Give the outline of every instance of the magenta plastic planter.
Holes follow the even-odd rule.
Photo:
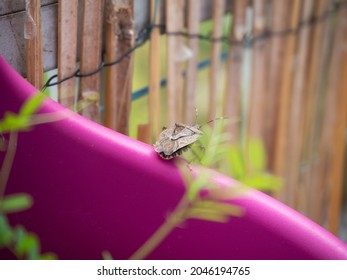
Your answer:
[[[60,259],[100,259],[102,251],[109,250],[115,259],[127,259],[159,226],[174,208],[184,192],[184,186],[178,171],[172,162],[163,160],[154,152],[153,147],[120,134],[88,120],[71,112],[70,117],[53,123],[38,125],[29,132],[23,132],[19,134],[17,151],[6,193],[27,192],[34,196],[34,205],[30,210],[9,216],[12,224],[22,224],[30,231],[36,232],[40,236],[43,252],[50,251],[55,252]],[[180,228],[175,229],[148,258],[153,259],[347,259],[347,245],[315,223],[270,197],[257,191],[250,191],[247,195],[236,201],[247,211],[242,218],[231,218],[228,223],[217,223],[198,220],[189,220]],[[11,68],[4,60],[0,57],[0,118],[8,111],[17,112],[24,101],[34,93],[35,89]],[[39,112],[43,113],[63,111],[63,107],[51,100],[47,101]],[[232,185],[237,182],[223,176],[218,176],[217,180],[223,185]],[[5,258],[7,254],[0,250],[0,258]],[[1,153],[1,163],[5,154]]]

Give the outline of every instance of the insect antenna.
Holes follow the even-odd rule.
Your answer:
[[[228,117],[224,116],[226,117],[219,117],[206,122],[200,125],[200,127],[201,127],[208,124],[217,120],[228,119],[230,118]]]
[[[199,110],[195,107],[194,106],[195,110],[195,125],[197,123],[198,111]]]

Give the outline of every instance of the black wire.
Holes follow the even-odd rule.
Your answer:
[[[58,75],[56,74],[49,78],[42,88],[41,91],[43,91],[47,88],[49,87],[58,85],[70,79],[75,77],[82,78],[94,75],[102,71],[104,69],[103,68],[112,66],[121,62],[124,58],[128,56],[138,48],[148,41],[151,33],[151,29],[152,31],[154,27],[155,26],[151,24],[150,26],[140,31],[138,36],[136,39],[136,44],[125,52],[125,53],[118,58],[114,61],[107,63],[105,63],[105,53],[103,52],[102,56],[102,60],[100,64],[95,70],[85,73],[81,73],[79,68],[75,72],[68,76],[56,81],[57,82],[52,82],[52,80],[57,79]]]
[[[124,59],[149,40],[152,32],[155,27],[165,31],[163,32],[168,36],[180,36],[188,38],[194,38],[211,42],[221,42],[230,45],[235,45],[252,46],[255,42],[274,37],[283,37],[300,32],[301,29],[316,24],[325,20],[333,15],[342,7],[346,8],[347,0],[339,2],[334,2],[331,8],[327,10],[320,15],[311,17],[311,18],[299,22],[297,28],[290,28],[278,31],[265,30],[265,31],[254,36],[251,34],[247,34],[240,40],[234,40],[228,37],[229,36],[214,37],[209,34],[194,34],[182,31],[174,32],[165,32],[167,26],[163,25],[156,25],[155,20],[156,12],[151,23],[139,32],[135,41],[135,45],[127,50],[127,51],[115,60],[111,62],[105,63],[105,52],[102,53],[102,60],[99,66],[95,70],[85,73],[81,73],[79,68],[70,75],[54,82],[51,82],[55,79],[58,79],[58,75],[54,75],[47,80],[42,89],[43,90],[49,87],[57,85],[75,77],[82,78],[94,75],[102,71],[104,67],[109,67],[118,64]],[[155,6],[157,8],[157,0]]]

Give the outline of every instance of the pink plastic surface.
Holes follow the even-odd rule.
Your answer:
[[[102,250],[109,250],[115,259],[126,259],[156,230],[180,199],[184,191],[184,185],[173,162],[162,160],[150,146],[108,129],[71,112],[70,117],[53,123],[38,125],[29,132],[20,132],[16,156],[7,189],[7,193],[26,192],[34,196],[34,206],[29,210],[10,216],[10,222],[23,224],[28,230],[35,232],[40,236],[43,251],[54,251],[60,259],[100,259]],[[347,245],[321,227],[300,214],[268,196],[256,191],[251,191],[236,202],[245,208],[246,214],[240,218],[232,217],[228,223],[217,223],[198,220],[189,220],[181,227],[174,230],[168,237],[148,258],[153,259],[347,259]],[[6,111],[17,112],[25,100],[34,93],[35,89],[20,76],[0,57],[0,120]],[[63,107],[51,100],[46,101],[40,112],[63,112]],[[223,176],[218,176],[221,185],[231,185],[236,182]],[[7,255],[0,250],[0,259]],[[0,153],[0,160],[2,163],[4,153]]]

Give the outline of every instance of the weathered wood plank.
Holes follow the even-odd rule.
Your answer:
[[[211,120],[216,117],[217,107],[217,102],[219,90],[219,84],[218,82],[221,69],[221,64],[220,57],[222,50],[222,43],[219,41],[213,41],[210,55],[211,59],[210,75],[209,80],[209,90],[208,119]],[[213,9],[213,27],[212,34],[213,38],[218,38],[222,36],[223,32],[222,24],[225,7],[225,0],[214,0],[213,3],[214,4]]]
[[[8,63],[22,75],[26,77],[25,46],[24,31],[23,29],[25,13],[25,1],[21,0],[4,0],[0,2],[0,55],[4,57]],[[57,67],[57,46],[58,6],[58,0],[42,0],[41,8],[42,26],[42,34],[44,59],[43,59],[45,71],[53,69]],[[135,28],[136,34],[148,24],[150,20],[150,11],[148,1],[138,0],[134,0],[134,10]],[[211,18],[212,5],[212,1],[208,0],[203,0],[201,4],[200,20]],[[162,4],[160,13],[163,23],[164,14],[164,6]],[[232,1],[227,1],[229,8]]]
[[[26,56],[25,45],[24,30],[25,10],[23,10],[12,14],[0,16],[0,55],[4,57],[8,63],[22,75],[26,77]],[[43,57],[44,69],[47,70],[52,69],[56,67],[57,43],[57,5],[53,5],[49,6],[42,6],[41,11],[42,27],[42,35]]]
[[[30,83],[39,89],[43,86],[43,64],[42,41],[41,16],[40,0],[36,0],[34,1],[27,1],[26,14],[24,26],[24,36],[26,40],[26,58],[27,78]]]
[[[189,124],[193,124],[195,119],[195,95],[196,95],[195,91],[197,84],[197,70],[199,47],[199,40],[196,38],[187,38],[187,44],[188,48],[192,51],[192,55],[187,62],[186,75],[184,83],[184,90],[183,107],[184,119],[185,123]],[[200,23],[200,11],[201,1],[191,0],[187,0],[187,22],[188,32],[194,34],[199,33]]]
[[[58,78],[61,79],[69,76],[73,74],[76,70],[77,42],[77,24],[78,20],[77,18],[78,0],[60,0],[59,5],[59,11],[58,42]],[[73,78],[59,85],[58,101],[62,104],[67,107],[73,106],[74,102],[75,88],[75,78]]]
[[[131,90],[133,71],[133,54],[125,57],[121,62],[106,69],[106,91],[105,114],[105,120],[106,126],[119,132],[128,135],[131,98]],[[106,27],[106,62],[112,62],[117,58],[122,56],[126,51],[134,46],[133,20],[134,14],[133,0],[106,0],[106,11],[105,15]]]
[[[167,126],[172,126],[176,121],[182,122],[182,116],[181,112],[182,106],[182,98],[181,94],[182,78],[181,71],[182,67],[182,63],[179,56],[182,50],[182,38],[178,36],[167,36],[167,53],[166,51],[167,60]],[[177,1],[166,1],[166,24],[167,32],[171,33],[181,32],[183,27],[183,19],[182,15],[183,11],[183,0]]]
[[[148,98],[149,114],[149,125],[146,127],[150,129],[150,138],[146,140],[152,141],[152,136],[157,138],[160,132],[161,121],[160,98],[160,48],[160,33],[158,29],[154,29],[151,34],[149,49],[149,94]],[[155,20],[155,24],[160,24],[160,18],[159,7],[155,7],[156,0],[151,0],[151,18]]]
[[[278,117],[278,128],[276,136],[276,140],[275,153],[276,155],[273,168],[276,175],[284,177],[286,179],[288,176],[288,152],[290,144],[289,140],[290,134],[289,128],[290,116],[290,106],[292,99],[291,93],[292,89],[292,84],[294,76],[294,60],[296,49],[295,49],[298,39],[296,34],[294,32],[288,36],[284,52],[283,64],[282,82],[279,94],[280,95]],[[289,27],[293,30],[297,28],[300,20],[300,9],[302,2],[300,0],[293,1],[289,11],[290,15],[290,20]],[[289,188],[287,183],[286,186],[274,195],[283,202],[287,203]]]
[[[269,67],[268,81],[269,81],[266,98],[267,109],[265,115],[265,124],[264,128],[265,142],[268,154],[268,163],[270,170],[274,170],[275,155],[276,136],[278,128],[281,124],[278,123],[279,107],[281,100],[280,92],[283,79],[282,73],[284,68],[283,59],[285,52],[287,37],[279,36],[274,36],[269,41],[268,47],[271,51],[268,63]],[[286,29],[288,25],[288,11],[293,3],[293,1],[284,0],[280,1],[272,0],[272,21],[270,27],[275,33]]]
[[[264,134],[265,114],[268,109],[268,104],[266,104],[266,100],[268,85],[268,71],[263,70],[267,68],[269,53],[269,41],[265,38],[255,41],[252,50],[252,73],[251,78],[252,80],[250,89],[248,125],[248,137],[254,138],[263,139]],[[258,36],[264,32],[268,27],[266,17],[266,1],[262,0],[254,2],[254,11],[253,30],[254,36]]]
[[[101,61],[102,39],[102,27],[103,21],[104,1],[98,1],[86,0],[82,2],[82,31],[80,35],[81,37],[81,47],[80,70],[81,74],[91,73],[100,66]],[[92,102],[80,111],[82,115],[96,122],[101,122],[100,105],[100,73],[99,73],[80,79],[78,100],[84,102]]]
[[[288,185],[290,188],[288,196],[288,205],[294,208],[305,213],[307,211],[306,206],[302,199],[302,194],[303,188],[300,187],[301,182],[300,177],[300,171],[301,155],[303,147],[304,135],[304,114],[306,107],[306,83],[308,66],[307,61],[309,49],[310,30],[311,26],[300,30],[298,37],[297,53],[294,77],[293,78],[292,99],[290,112],[289,133],[289,137],[290,145],[288,149],[288,155],[287,159],[289,163],[288,178]],[[309,19],[312,15],[314,1],[303,1],[301,20],[303,21]]]
[[[234,45],[229,47],[229,53],[227,63],[227,70],[226,87],[224,101],[224,110],[223,115],[233,119],[233,117],[240,118],[241,116],[241,78],[242,64],[244,49],[243,45]],[[248,4],[248,0],[239,0],[233,2],[232,10],[234,21],[232,24],[232,28],[229,36],[231,40],[236,40],[241,41],[246,32],[246,9]],[[234,124],[229,124],[226,129],[232,137],[232,141],[236,142],[240,139],[239,126]]]

